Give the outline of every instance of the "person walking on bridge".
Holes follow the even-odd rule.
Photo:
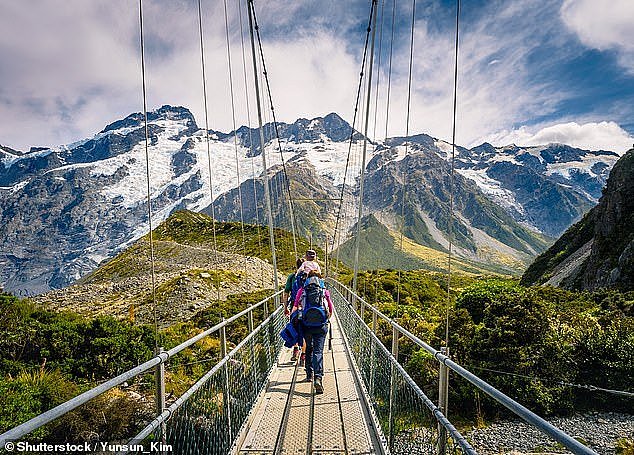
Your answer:
[[[293,272],[287,276],[283,297],[284,312],[287,317],[289,316],[293,307],[295,298],[298,291],[299,287],[295,282],[296,280],[297,272]],[[299,346],[296,344],[293,348],[293,352],[291,361],[296,361],[299,354]],[[297,258],[296,263],[296,268],[299,269],[304,261],[302,258]],[[301,351],[305,352],[305,345]]]
[[[303,287],[298,292],[294,303],[293,312],[299,312],[297,316],[302,326],[306,348],[306,355],[305,368],[307,381],[314,380],[314,389],[317,394],[323,393],[323,387],[322,380],[324,372],[323,361],[323,352],[325,341],[329,328],[329,320],[333,312],[333,305],[329,291],[325,289],[320,275],[313,270],[309,272]]]

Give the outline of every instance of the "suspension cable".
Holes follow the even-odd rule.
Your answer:
[[[237,186],[240,210],[240,220],[242,239],[242,247],[244,259],[244,271],[246,276],[247,270],[246,239],[244,225],[244,213],[240,174],[238,150],[237,131],[235,108],[232,65],[230,45],[229,27],[227,9],[227,1],[223,0],[224,8],[225,30],[227,50],[227,57],[229,76],[231,103],[232,123],[234,134],[234,142]]]
[[[277,269],[277,259],[275,246],[272,211],[269,187],[269,182],[266,161],[266,157],[264,135],[262,121],[262,112],[259,89],[257,65],[256,60],[256,54],[253,25],[253,13],[254,9],[253,0],[248,0],[249,27],[253,62],[255,89],[255,94],[257,105],[260,140],[260,146],[262,158],[263,170],[263,183],[268,215],[270,244],[273,266],[274,282],[275,290],[279,290],[279,285]],[[279,303],[279,297],[276,297],[276,304]]]
[[[274,130],[278,144],[280,157],[282,162],[283,174],[285,181],[288,194],[288,198],[290,214],[291,227],[293,239],[293,246],[295,257],[298,258],[293,202],[291,193],[290,182],[288,175],[280,138],[277,120],[276,119],[274,107],[266,65],[257,19],[255,8],[252,0],[251,0],[251,4],[253,12],[253,17],[261,61],[270,107]]]
[[[405,145],[405,157],[403,161],[402,177],[401,212],[400,247],[401,255],[403,252],[403,247],[405,223],[406,184],[407,176],[405,166],[409,151],[409,131],[411,107],[411,94],[412,80],[413,58],[415,26],[416,0],[412,0],[412,12],[411,25],[410,48],[409,65],[408,76],[408,88],[406,122]],[[398,278],[396,310],[397,316],[400,303],[401,277],[401,270],[398,268]]]
[[[537,381],[547,382],[567,387],[583,389],[590,391],[595,391],[602,392],[634,398],[634,392],[611,389],[604,388],[592,385],[573,383],[558,379],[544,378],[522,374],[483,367],[471,366],[471,368],[482,371],[492,372],[497,374],[501,374]]]
[[[261,258],[263,255],[263,250],[262,241],[260,233],[260,222],[258,206],[257,190],[255,164],[255,156],[253,144],[253,138],[251,126],[250,107],[247,73],[246,56],[244,41],[244,29],[242,15],[241,1],[238,1],[239,20],[241,44],[241,51],[243,71],[245,92],[245,97],[247,116],[247,126],[249,141],[249,150],[251,165],[253,189],[254,202],[256,226],[257,232],[258,250]],[[264,265],[261,261],[260,266],[260,274],[262,282],[262,286],[264,287]]]
[[[340,196],[339,206],[336,220],[334,233],[333,237],[339,239],[334,241],[336,245],[340,246],[341,237],[339,224],[343,207],[345,187],[350,165],[351,155],[357,117],[363,83],[364,73],[371,30],[372,30],[372,20],[374,9],[374,2],[372,2],[365,39],[362,62],[357,89],[356,99],[354,107],[354,112],[349,141],[347,157],[344,172],[344,176]],[[336,261],[339,267],[339,254],[340,248],[337,248],[336,257]]]
[[[396,0],[393,0],[392,11],[391,35],[390,44],[389,59],[388,80],[387,89],[386,112],[385,136],[386,140],[388,136],[388,129],[390,106],[391,85],[392,67],[393,45],[394,40],[395,20]]]
[[[364,182],[367,148],[368,136],[369,118],[372,82],[372,77],[376,28],[377,13],[376,4],[377,0],[372,1],[373,10],[372,25],[372,36],[370,50],[370,57],[368,71],[367,99],[366,104],[363,149],[361,167],[358,214],[355,244],[354,263],[353,286],[353,293],[357,291],[359,250],[362,212],[363,208]]]
[[[198,0],[198,11],[199,33],[200,43],[201,65],[204,110],[205,120],[205,125],[206,147],[208,162],[209,186],[211,202],[210,206],[211,210],[212,223],[213,245],[214,256],[216,268],[216,280],[217,300],[220,300],[220,272],[219,274],[220,264],[217,248],[217,241],[216,222],[214,202],[213,181],[212,167],[210,147],[209,124],[207,90],[206,70],[204,50],[204,39],[202,19],[202,15],[201,0]]]
[[[373,134],[373,138],[376,142],[377,139],[376,136],[377,118],[379,101],[378,103],[379,95],[381,68],[382,53],[383,33],[384,14],[385,0],[382,0],[381,3],[379,33],[378,57],[377,66],[377,72],[375,94],[375,101]]]
[[[447,293],[446,316],[445,339],[445,346],[449,349],[449,311],[451,299],[450,289],[451,283],[451,267],[453,240],[453,220],[454,216],[453,211],[454,199],[453,195],[454,191],[455,157],[457,100],[458,67],[459,33],[460,0],[456,0],[457,7],[456,12],[455,49],[454,82],[453,105],[452,142],[451,166],[450,183],[449,226],[448,230],[449,236],[448,265],[447,272]]]
[[[153,318],[155,333],[155,350],[158,354],[158,324],[157,313],[155,263],[155,254],[153,240],[153,231],[150,182],[149,138],[147,108],[147,93],[146,88],[145,65],[144,37],[142,0],[139,0],[139,16],[140,38],[141,67],[142,79],[143,114],[144,118],[145,149],[146,167],[147,199],[147,208],[149,228],[150,257],[151,265],[152,302],[153,304]]]

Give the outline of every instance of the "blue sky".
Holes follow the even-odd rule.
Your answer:
[[[607,7],[594,0],[463,0],[461,14],[457,143],[471,146],[486,140],[500,146],[512,142],[528,145],[557,141],[585,147],[626,151],[634,142],[634,3],[630,0],[612,0]],[[31,146],[63,144],[91,136],[113,120],[142,109],[138,41],[138,13],[136,0],[36,0],[28,2],[0,1],[0,144],[24,150]],[[370,0],[255,0],[278,119],[288,121],[335,112],[351,121]],[[150,110],[164,104],[183,105],[191,109],[200,125],[204,125],[197,22],[195,0],[143,0],[145,10],[148,98]],[[451,118],[455,1],[417,1],[411,133],[423,132],[448,140],[451,136]],[[223,7],[223,0],[203,1],[211,128],[229,131],[232,127]],[[388,135],[404,134],[411,6],[412,1],[396,1],[394,52]],[[247,124],[247,116],[237,0],[227,0],[237,124]],[[383,138],[386,124],[387,60],[393,0],[379,0],[383,33],[378,101],[371,109],[377,111],[376,138]],[[253,109],[253,89],[248,88]],[[247,67],[248,83],[253,78]]]

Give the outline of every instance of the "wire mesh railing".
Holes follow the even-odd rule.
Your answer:
[[[346,334],[352,340],[353,354],[362,372],[372,400],[377,400],[374,404],[375,411],[380,417],[386,394],[376,396],[376,384],[386,381],[380,377],[387,374],[385,366],[377,368],[374,358],[381,351],[388,354],[390,361],[390,377],[394,377],[393,370],[399,371],[403,379],[415,392],[417,398],[427,406],[439,423],[437,438],[438,452],[443,452],[442,443],[446,441],[450,450],[452,444],[464,452],[475,453],[461,435],[456,431],[443,414],[441,409],[431,401],[398,362],[398,353],[399,337],[420,348],[437,363],[439,382],[442,376],[447,377],[448,370],[455,372],[457,376],[467,381],[521,418],[532,426],[561,444],[573,453],[587,455],[597,455],[594,451],[546,421],[461,366],[452,361],[444,352],[435,349],[366,302],[344,285],[329,278],[328,285],[334,292],[334,300]],[[406,453],[431,453],[427,451],[417,452],[414,447],[432,447],[428,442],[431,437],[422,435],[427,431],[433,431],[430,424],[417,427],[410,423],[406,431],[400,429],[397,415],[393,414],[395,409],[400,409],[397,402],[399,389],[391,385],[392,398],[387,401],[390,411],[388,423],[382,422],[382,427],[390,439],[395,451],[404,446]],[[389,351],[364,321],[369,312],[375,329],[380,326],[379,321],[392,328],[392,352]],[[413,439],[421,438],[421,443],[412,444],[404,442]],[[447,395],[447,386],[445,381],[445,398]],[[442,395],[439,385],[439,402]]]
[[[355,311],[350,302],[350,296],[342,293],[343,288],[336,283],[331,281],[332,294],[337,314],[349,347],[362,379],[376,418],[386,439],[391,454],[418,454],[461,453],[473,455],[475,451],[466,440],[442,414],[440,410],[427,396],[398,362],[394,354],[398,351],[398,338],[393,342],[392,351],[388,350],[374,333]],[[447,440],[442,437],[445,431],[451,437]]]
[[[228,453],[267,379],[282,347],[282,341],[278,334],[286,320],[278,303],[280,291],[167,351],[162,351],[151,359],[0,435],[0,450],[21,447],[20,444],[80,444],[95,453],[134,453],[163,448],[172,453],[192,454],[197,453],[224,454]],[[100,406],[112,401],[110,394],[135,381],[144,384],[152,383],[151,375],[155,376],[155,404],[148,403],[148,397],[139,397],[139,405],[144,408],[141,418],[146,421],[153,419],[139,433],[133,432],[135,426],[129,426],[130,433],[117,435],[116,440],[103,441],[98,434],[86,436],[71,432],[61,436],[60,440],[48,441],[42,435],[51,434],[48,430],[64,420],[81,418],[82,409],[88,406]],[[212,361],[216,364],[178,398],[165,406],[165,366],[171,358],[213,335],[219,338],[220,360],[204,359],[203,362]],[[242,318],[246,318],[247,334],[228,354],[226,330]],[[264,321],[254,328],[254,317]],[[269,305],[275,305],[275,311],[268,313]],[[177,368],[182,366],[175,362]],[[176,370],[167,373],[175,374]]]
[[[286,320],[280,306],[276,310],[183,395],[135,437],[127,446],[132,446],[149,438],[167,445],[173,452],[186,455],[203,453],[214,455],[228,454],[255,403],[260,392],[267,382],[268,376],[279,354],[282,344],[279,334]],[[148,444],[140,444],[145,448]]]

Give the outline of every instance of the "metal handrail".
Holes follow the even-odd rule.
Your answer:
[[[166,422],[173,413],[192,395],[212,376],[221,368],[249,341],[283,309],[279,307],[261,323],[261,324],[239,343],[222,359],[215,365],[191,387],[185,392],[160,415],[158,416],[130,441],[129,446],[133,445],[132,443],[136,441],[141,441],[151,434],[155,430],[158,428],[161,423]]]
[[[558,428],[548,422],[466,369],[454,362],[448,357],[432,347],[388,317],[372,305],[368,303],[345,285],[331,278],[326,279],[333,286],[342,288],[348,295],[357,300],[366,308],[391,325],[395,329],[414,343],[429,352],[438,362],[443,364],[463,378],[504,406],[525,421],[563,445],[574,453],[581,455],[598,455],[595,451],[582,444]]]
[[[132,378],[144,373],[156,366],[166,362],[169,358],[191,346],[197,342],[263,305],[267,302],[279,296],[284,291],[279,291],[252,305],[246,309],[191,338],[171,349],[161,353],[149,360],[99,385],[59,405],[0,435],[0,448],[4,448],[7,442],[16,440],[84,404],[92,399],[125,382]]]
[[[376,334],[368,328],[369,335],[373,341],[383,352],[388,358],[390,362],[399,373],[412,388],[432,413],[437,421],[447,430],[455,441],[465,454],[472,455],[478,454],[470,444],[432,401],[411,377],[390,351],[380,340]],[[354,314],[358,320],[365,324],[358,313],[354,312]],[[340,290],[336,290],[343,296]]]

